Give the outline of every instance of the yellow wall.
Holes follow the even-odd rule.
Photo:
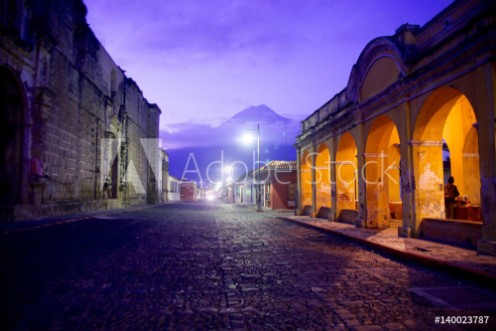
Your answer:
[[[444,178],[442,144],[444,140],[449,147],[451,160],[451,172],[462,195],[467,195],[474,204],[480,203],[480,178],[478,156],[478,143],[477,134],[474,133],[472,124],[476,122],[475,113],[467,98],[455,88],[445,87],[434,91],[425,102],[418,116],[415,127],[413,148],[414,152],[414,168],[416,183],[416,213],[419,220],[428,217],[445,217],[444,198]]]
[[[390,138],[388,150],[388,178],[390,179],[388,183],[388,187],[389,201],[397,203],[401,202],[400,172],[400,165],[401,161],[400,150],[399,146],[400,142],[398,131],[396,128],[392,132]]]
[[[301,207],[312,206],[312,186],[311,159],[311,155],[308,151],[304,151],[302,155],[301,160],[301,170],[300,172],[301,176],[300,181],[301,179],[301,192],[300,196],[301,200]]]
[[[367,217],[367,227],[389,227],[391,216],[391,211],[389,205],[392,196],[399,200],[399,169],[395,167],[399,165],[399,136],[396,127],[391,119],[387,115],[382,115],[374,121],[368,135],[365,152],[365,166]],[[391,159],[388,157],[391,151]],[[397,202],[398,200],[392,200]]]
[[[395,60],[389,57],[381,57],[373,63],[369,69],[363,82],[360,91],[360,100],[366,100],[371,97],[377,94],[396,81],[400,72]]]
[[[468,100],[465,96],[461,95],[453,105],[445,122],[443,132],[443,137],[450,151],[451,165],[451,175],[455,178],[455,182],[461,195],[466,195],[475,204],[480,204],[480,181],[478,157],[478,141],[476,131],[472,124],[476,122],[475,114]],[[470,137],[467,136],[471,133]]]
[[[460,193],[468,196],[473,206],[481,206],[481,200],[480,196],[481,190],[481,186],[479,155],[479,149],[477,129],[473,127],[467,132],[464,143],[462,164],[463,162],[464,174],[463,179],[464,189]]]
[[[347,132],[340,137],[336,154],[336,191],[337,213],[338,217],[341,209],[349,209],[356,210],[355,198],[358,196],[356,175],[357,167],[357,148],[354,140],[351,134]]]
[[[318,146],[317,153],[315,164],[315,176],[316,198],[316,209],[317,213],[321,207],[331,207],[331,195],[330,172],[330,154],[328,149],[325,143],[323,143]]]

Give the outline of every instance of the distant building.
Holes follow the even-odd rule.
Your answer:
[[[160,186],[158,191],[159,193],[160,198],[160,202],[168,202],[169,178],[169,156],[167,152],[163,149],[159,148],[160,161],[161,165],[160,178]]]
[[[166,202],[180,201],[181,199],[180,195],[181,189],[180,191],[182,181],[179,179],[170,175],[169,174],[168,190],[167,195]]]
[[[393,36],[376,38],[367,44],[353,67],[346,87],[302,122],[301,134],[297,137],[296,146],[298,150],[298,212],[316,216],[325,208],[329,219],[355,223],[358,227],[381,228],[396,224],[400,236],[417,236],[477,247],[479,252],[496,255],[496,187],[495,80],[496,64],[495,60],[496,2],[481,0],[454,2],[422,27],[405,24],[398,28]],[[455,183],[465,198],[455,208],[455,220],[446,220],[443,186],[446,172],[455,177]]]
[[[197,187],[197,198],[200,200],[205,200],[209,198],[209,194],[211,191],[209,185],[208,185],[204,182],[200,182]]]
[[[239,198],[239,189],[240,187],[245,185],[244,183],[230,182],[226,184],[224,193],[223,200],[230,203],[241,202],[239,203],[244,203],[242,196],[240,200]]]
[[[182,181],[180,184],[180,200],[183,201],[196,201],[197,199],[198,193],[197,186],[196,182],[192,181]]]
[[[169,202],[180,201],[180,188],[183,181],[169,174],[169,154],[164,150],[160,148],[161,170],[161,186],[159,192],[161,192],[160,196],[161,200],[160,201],[165,203]]]
[[[262,201],[262,206],[275,210],[280,209],[294,209],[295,205],[297,176],[297,161],[271,161],[258,169],[242,176],[233,185],[234,188],[230,194],[235,194],[235,196],[229,195],[233,200],[238,203],[256,205],[257,201],[257,193],[258,171],[260,171],[260,185]]]
[[[111,208],[155,202],[159,200],[158,130],[160,110],[156,104],[149,103],[136,83],[115,63],[89,27],[86,18],[87,9],[81,0],[36,0],[32,1],[2,1],[0,7],[0,220],[12,220],[64,213]]]

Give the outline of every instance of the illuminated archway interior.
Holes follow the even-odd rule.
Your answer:
[[[427,100],[422,109],[417,120],[414,136],[414,149],[415,175],[417,186],[416,194],[417,214],[419,219],[430,217],[445,217],[444,192],[445,177],[453,176],[461,196],[469,200],[471,205],[460,202],[460,207],[471,208],[466,210],[461,209],[455,218],[462,219],[471,219],[475,217],[470,215],[480,207],[480,177],[478,147],[477,120],[473,109],[467,97],[454,88],[442,88],[433,93]],[[446,150],[449,150],[449,168],[446,168]],[[450,169],[450,174],[445,174],[445,169]]]
[[[370,227],[388,227],[392,217],[400,219],[402,208],[400,192],[400,176],[399,172],[400,156],[399,145],[400,143],[398,131],[393,121],[388,116],[384,115],[377,118],[374,122],[371,128],[367,139],[365,152],[365,167],[367,214],[367,225]]]
[[[301,176],[300,181],[301,179],[301,206],[303,207],[308,206],[312,206],[312,184],[311,161],[311,155],[307,150],[302,154],[301,161],[301,170],[300,172]]]
[[[356,144],[351,134],[347,132],[348,133],[343,134],[339,142],[336,154],[336,199],[337,214],[338,216],[343,209],[357,210],[358,189],[357,182],[357,149]]]
[[[322,143],[318,147],[316,159],[315,164],[315,174],[316,196],[316,211],[323,207],[331,207],[331,197],[330,174],[330,155],[329,150],[326,144]]]

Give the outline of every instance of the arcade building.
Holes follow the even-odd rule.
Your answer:
[[[397,226],[399,237],[423,237],[476,248],[481,253],[496,255],[496,133],[495,129],[496,115],[496,6],[494,2],[480,0],[476,1],[456,1],[423,26],[406,24],[399,27],[393,36],[379,37],[369,42],[352,68],[347,86],[304,120],[296,143],[298,158],[298,190],[297,213],[316,217],[325,209],[327,220],[353,223],[358,227],[377,228]],[[444,187],[449,176],[454,176],[460,195],[456,202],[454,217],[448,220],[445,208]]]

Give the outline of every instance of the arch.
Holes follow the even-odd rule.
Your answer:
[[[304,151],[301,158],[301,167],[300,171],[301,177],[300,176],[301,184],[301,208],[304,208],[306,206],[312,206],[312,162],[311,157],[312,159],[312,154],[307,151]]]
[[[416,185],[416,213],[419,220],[428,217],[446,217],[443,188],[444,184],[445,170],[443,166],[443,143],[445,142],[450,152],[450,175],[455,178],[455,182],[461,195],[468,197],[474,207],[480,207],[480,190],[481,186],[478,147],[477,119],[473,108],[469,100],[461,91],[451,87],[444,87],[438,89],[431,94],[424,103],[417,117],[412,143],[414,150],[414,169]],[[466,218],[466,216],[453,215],[457,218]]]
[[[433,92],[424,103],[420,112],[417,117],[413,137],[415,141],[441,141],[443,138],[444,125],[451,111],[459,99],[462,98],[468,102],[468,99],[459,91],[451,87],[442,87]],[[475,115],[472,109],[473,118],[475,121]],[[469,103],[468,104],[471,110],[472,108]]]
[[[350,74],[346,90],[346,99],[356,103],[364,100],[360,98],[360,94],[361,88],[373,64],[380,59],[387,59],[387,67],[390,68],[392,63],[398,70],[396,80],[405,75],[408,71],[408,63],[418,55],[415,47],[411,45],[405,45],[397,39],[393,37],[379,37],[368,43],[360,55]],[[389,78],[383,83],[389,86],[393,82]],[[380,75],[373,75],[382,79]],[[376,90],[375,92],[380,92]]]
[[[324,207],[331,208],[331,194],[330,171],[330,154],[329,149],[325,143],[321,143],[317,149],[317,153],[315,163],[315,170],[316,204],[316,211],[320,211],[320,208]]]
[[[357,147],[353,137],[348,131],[340,137],[336,153],[336,164],[335,168],[336,176],[336,210],[338,218],[342,210],[348,209],[351,210],[357,210],[358,189],[357,172]]]
[[[25,142],[25,95],[21,84],[14,73],[5,67],[0,67],[0,205],[12,205],[22,202],[26,190],[23,190],[26,179],[26,165],[27,163],[24,146]]]
[[[365,172],[367,215],[367,225],[370,227],[389,227],[391,218],[401,218],[400,177],[399,170],[400,156],[399,147],[400,141],[398,131],[396,126],[389,116],[382,115],[375,119],[371,127],[366,141],[365,154]]]
[[[366,72],[359,91],[359,97],[358,101],[362,102],[376,95],[397,81],[401,73],[399,66],[394,58],[388,56],[384,56],[375,60],[369,67]]]

